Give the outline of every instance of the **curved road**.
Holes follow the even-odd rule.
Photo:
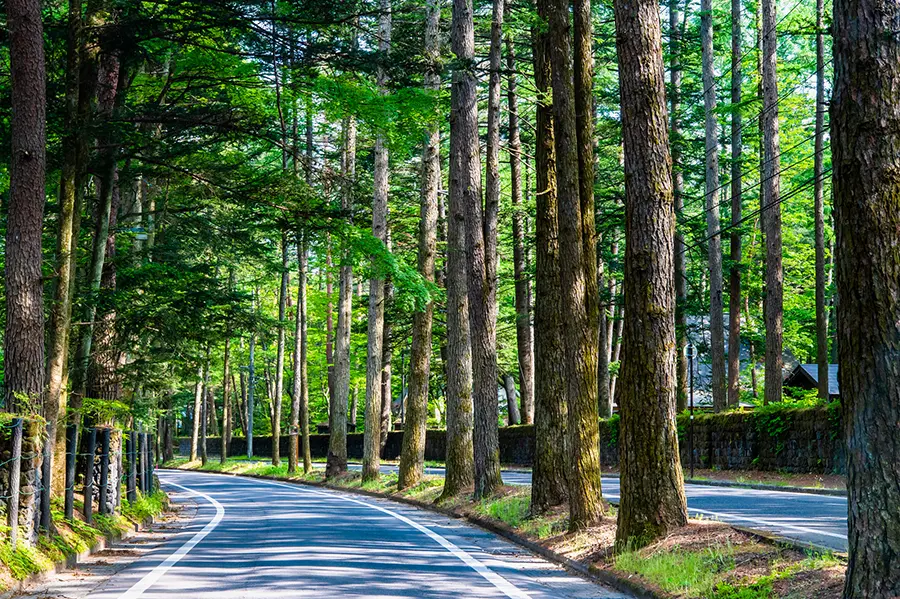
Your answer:
[[[730,524],[772,533],[779,536],[824,548],[842,552],[847,550],[847,499],[843,496],[717,486],[690,483],[684,486],[690,515],[726,522]],[[503,470],[502,474],[504,482],[511,485],[531,485],[531,472],[520,470]],[[619,479],[615,477],[602,477],[603,494],[606,499],[615,502],[619,501]],[[444,468],[428,467],[426,473],[443,477]],[[384,465],[382,472],[396,472],[397,466]],[[359,464],[350,464],[350,469],[360,469]]]
[[[158,471],[160,481],[176,503],[197,505],[197,514],[190,524],[157,549],[136,560],[90,595],[91,599],[222,598],[378,598],[411,597],[426,599],[493,598],[531,599],[626,599],[623,595],[576,577],[489,533],[436,514],[392,502],[282,483],[194,472]]]

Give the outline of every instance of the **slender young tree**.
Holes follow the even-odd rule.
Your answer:
[[[563,323],[558,307],[562,302],[559,267],[559,235],[556,176],[556,161],[551,83],[552,66],[550,60],[551,36],[545,28],[534,26],[532,31],[535,83],[537,89],[535,166],[536,176],[536,270],[535,347],[536,386],[535,401],[535,452],[531,504],[532,513],[541,513],[566,501],[568,495],[567,480],[566,424],[567,418],[563,347]],[[547,21],[548,0],[537,0],[537,11],[542,20]]]
[[[826,303],[825,215],[824,210],[824,116],[827,106],[825,98],[824,17],[824,0],[816,0],[816,51],[817,55],[816,88],[816,99],[814,159],[815,263],[816,330],[817,350],[818,396],[823,399],[829,399],[828,313]]]
[[[625,305],[624,341],[628,354],[622,365],[620,444],[621,495],[616,540],[618,545],[649,543],[671,529],[686,524],[687,513],[679,455],[675,414],[675,306],[673,250],[675,222],[666,114],[663,63],[658,5],[650,0],[631,2],[619,0],[614,3],[619,70],[626,185],[626,250],[624,283]]]
[[[60,169],[58,226],[57,233],[55,279],[53,290],[53,302],[50,307],[50,321],[48,329],[47,364],[47,395],[44,402],[44,416],[47,421],[47,436],[51,444],[45,454],[42,473],[45,488],[51,488],[54,494],[62,494],[65,481],[65,429],[63,425],[67,401],[67,371],[72,321],[72,300],[75,278],[75,251],[77,247],[76,222],[80,225],[79,160],[80,133],[78,128],[79,76],[82,33],[82,1],[69,0],[67,15],[65,97],[63,122],[64,132],[62,139],[62,164]]]
[[[762,23],[762,96],[763,104],[760,118],[763,136],[763,162],[761,172],[761,217],[766,246],[766,258],[765,327],[766,333],[764,403],[781,402],[783,382],[783,282],[782,225],[780,195],[780,154],[777,75],[777,61],[776,0],[761,0]]]
[[[741,112],[742,56],[742,0],[732,0],[731,7],[732,24],[731,31],[731,168],[731,222],[730,245],[729,292],[728,379],[727,384],[727,402],[730,407],[738,406],[740,395],[741,309],[741,279],[742,237],[740,227],[742,216],[742,116]]]
[[[519,365],[519,384],[522,408],[522,424],[532,424],[534,416],[534,368],[533,335],[531,323],[531,300],[530,285],[526,267],[525,228],[526,211],[523,205],[521,162],[522,151],[519,127],[515,47],[511,31],[506,37],[507,98],[509,139],[508,144],[510,168],[510,188],[512,208],[513,250],[515,289],[517,354]],[[504,8],[509,14],[509,3]]]
[[[896,249],[900,225],[900,110],[896,95],[886,91],[900,89],[900,39],[897,35],[900,5],[869,0],[838,0],[834,5],[834,56],[835,78],[831,110],[836,241],[836,271],[839,302],[837,324],[843,423],[847,445],[849,525],[848,534],[849,559],[843,596],[849,599],[887,599],[900,596],[900,520],[895,516],[900,500],[900,446],[897,441],[897,424],[900,420],[900,361],[896,358],[900,342],[900,258]]]
[[[229,386],[230,382],[230,346],[231,328],[229,324],[226,331],[223,356],[223,381],[222,385],[223,401],[222,428],[221,440],[220,463],[224,464],[228,456],[228,447],[231,435],[230,390]]]
[[[704,90],[705,122],[705,196],[708,245],[708,259],[710,298],[710,332],[711,388],[714,411],[725,410],[727,400],[726,395],[725,351],[724,338],[722,253],[720,227],[719,196],[719,155],[716,89],[716,78],[714,66],[712,0],[701,0],[702,79]]]
[[[687,10],[680,10],[681,0],[669,0],[669,37],[670,77],[669,108],[673,190],[674,206],[677,219],[684,214],[681,116],[681,101],[683,73],[682,64],[682,46]],[[679,413],[687,408],[688,391],[687,332],[687,321],[685,307],[687,300],[687,271],[686,267],[687,255],[683,236],[676,225],[674,250],[675,254],[674,264],[675,270],[674,279],[676,299],[675,315],[676,321],[676,409]]]
[[[307,311],[307,284],[308,254],[305,240],[299,232],[297,238],[298,275],[297,300],[295,324],[295,343],[293,351],[293,388],[291,408],[291,430],[288,472],[297,472],[301,450],[302,452],[304,474],[312,469],[309,439],[309,428],[308,405],[309,401],[307,359],[308,344],[307,335],[308,320]]]
[[[275,385],[273,404],[272,451],[272,465],[280,465],[280,450],[282,406],[284,394],[284,371],[286,336],[287,303],[289,282],[289,251],[287,234],[282,231],[281,244],[281,272],[279,293],[278,316],[276,360]]]
[[[413,328],[410,358],[410,380],[403,426],[404,430],[399,469],[398,488],[405,489],[418,484],[424,473],[425,442],[432,343],[433,299],[429,298],[424,310],[413,315]],[[432,123],[426,132],[422,158],[420,210],[418,245],[418,271],[426,282],[433,283],[435,279],[435,271],[438,216],[438,194],[441,175],[440,152],[440,127],[438,123]],[[425,49],[426,66],[425,88],[436,94],[440,88],[440,46],[439,29],[441,0],[428,0],[426,8]]]
[[[192,414],[192,432],[190,450],[190,461],[195,462],[199,456],[199,443],[200,425],[202,417],[202,398],[203,388],[202,384],[203,376],[203,368],[202,364],[198,370]]]
[[[380,475],[380,460],[382,413],[382,375],[385,295],[384,290],[385,280],[376,274],[370,281],[368,317],[368,344],[366,378],[366,397],[362,480],[367,481],[377,479]],[[374,185],[372,228],[373,237],[387,244],[387,214],[389,158],[386,135],[382,130],[376,134],[375,148]],[[389,54],[391,39],[391,0],[381,0],[378,33],[378,46],[381,57],[377,73],[377,83],[380,95],[386,95],[388,76],[385,62]],[[373,264],[373,268],[377,273],[377,265]]]
[[[502,484],[499,461],[496,342],[496,260],[497,204],[490,193],[486,205],[482,206],[477,99],[477,82],[475,73],[473,10],[471,0],[454,0],[451,33],[451,43],[458,65],[454,71],[451,92],[451,157],[450,194],[451,204],[456,203],[455,212],[464,216],[467,271],[468,304],[473,375],[475,426],[474,436],[475,497],[491,496]],[[499,55],[495,56],[494,47],[499,48],[502,19],[502,0],[495,0],[492,14],[491,43],[491,81],[499,81]],[[488,104],[499,106],[499,87],[492,84]],[[489,132],[491,118],[500,118],[496,111],[489,110]]]

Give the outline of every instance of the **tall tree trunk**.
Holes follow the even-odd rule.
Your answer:
[[[86,275],[88,296],[82,317],[83,321],[75,358],[75,371],[72,384],[71,408],[75,414],[79,412],[85,395],[94,333],[94,326],[106,257],[114,195],[116,190],[117,147],[111,133],[104,133],[98,141],[98,146],[103,148],[99,158],[99,189],[94,214],[95,223],[90,264]],[[124,86],[127,79],[121,71],[121,66],[117,53],[104,51],[100,57],[99,77],[97,87],[97,119],[108,119],[112,117],[117,105],[123,102]]]
[[[727,402],[726,387],[723,305],[722,249],[721,244],[719,200],[719,159],[718,126],[716,114],[716,77],[714,69],[712,0],[701,0],[701,13],[702,78],[704,89],[705,123],[705,196],[708,245],[708,261],[710,288],[710,334],[711,388],[714,410],[718,412],[724,410]]]
[[[328,401],[329,405],[334,395],[334,343],[333,290],[332,272],[333,268],[331,240],[331,235],[326,235],[326,259],[325,272],[326,308],[325,312],[326,328],[326,338],[325,343],[327,374]]]
[[[780,194],[780,150],[778,117],[776,0],[761,0],[762,20],[762,78],[763,104],[761,114],[763,133],[763,157],[761,195],[761,214],[766,246],[766,274],[765,317],[766,331],[764,404],[782,400],[783,295],[782,236]]]
[[[504,388],[507,401],[508,421],[509,426],[517,425],[521,424],[521,418],[517,402],[516,386],[514,376],[510,373],[506,373],[503,378],[504,382]]]
[[[515,47],[513,41],[512,33],[507,33],[506,40],[507,92],[510,172],[511,188],[516,319],[516,335],[523,424],[532,424],[534,417],[534,368],[533,335],[531,324],[531,307],[528,272],[526,266],[525,231],[524,223],[527,213],[523,203],[521,164],[522,153],[519,127]],[[504,8],[509,14],[509,4]]]
[[[814,180],[815,214],[815,277],[817,357],[818,379],[818,397],[828,400],[829,394],[828,312],[826,302],[825,216],[824,211],[824,115],[827,108],[824,87],[825,80],[824,65],[824,37],[825,33],[824,16],[824,0],[817,0],[816,19],[816,45],[817,59],[815,133]]]
[[[565,502],[568,494],[567,483],[566,402],[562,329],[562,319],[558,308],[561,302],[561,292],[559,266],[559,229],[557,211],[556,160],[551,89],[550,34],[542,28],[536,26],[532,29],[535,81],[540,96],[536,111],[536,138],[535,159],[536,181],[536,249],[535,359],[536,375],[535,412],[535,452],[531,501],[532,513],[540,513]],[[547,17],[547,1],[541,0],[537,4],[538,14],[544,21]]]
[[[399,466],[398,489],[405,489],[416,485],[422,478],[424,469],[425,442],[432,342],[432,327],[434,302],[430,297],[424,310],[413,315],[412,343],[411,347],[409,388],[403,422],[403,440]],[[422,158],[420,213],[418,236],[418,271],[426,282],[433,283],[435,279],[436,247],[438,222],[438,194],[441,176],[440,151],[440,125],[434,122],[427,130]],[[425,50],[426,67],[425,88],[435,93],[440,90],[440,45],[439,28],[441,5],[440,0],[428,0],[426,7]]]
[[[488,150],[487,186],[489,190],[484,207],[482,201],[477,94],[477,82],[474,72],[475,65],[473,12],[471,0],[454,0],[451,45],[459,65],[454,71],[451,92],[451,153],[450,190],[451,202],[458,202],[458,211],[464,215],[469,319],[472,356],[475,420],[474,444],[475,497],[491,496],[502,484],[499,461],[496,342],[496,237],[498,196],[493,192],[500,181],[492,181],[497,166]],[[502,0],[495,0],[492,14],[488,130],[488,143],[491,148],[500,144],[492,132],[499,128],[499,54],[502,17]]]
[[[732,24],[731,37],[732,46],[731,57],[731,200],[730,264],[728,363],[727,402],[730,407],[737,407],[740,399],[741,305],[741,279],[742,237],[740,227],[742,216],[742,130],[741,98],[742,71],[741,66],[742,54],[741,31],[742,19],[741,15],[742,5],[741,0],[732,0],[731,7]]]
[[[554,41],[549,48],[551,58],[557,177],[560,281],[562,290],[561,316],[567,324],[567,333],[563,337],[564,354],[566,367],[566,394],[568,402],[568,422],[570,531],[588,526],[599,517],[602,504],[600,488],[598,411],[595,394],[596,352],[596,334],[587,308],[589,283],[584,264],[586,259],[580,178],[582,164],[578,157],[586,150],[579,143],[576,98],[569,32],[569,9],[567,0],[552,0],[549,4],[549,33]],[[575,40],[587,39],[588,48],[590,36],[579,30]],[[583,43],[579,43],[576,55],[584,54]],[[591,271],[596,268],[596,259],[591,261]],[[596,295],[596,279],[592,291]],[[590,137],[584,143],[592,144]],[[584,12],[582,7],[576,14]]]
[[[472,202],[480,209],[480,180],[478,150],[477,115],[474,77],[470,70],[474,61],[474,40],[471,3],[466,0],[453,0],[451,43],[459,64],[454,70],[451,92],[449,206],[447,274],[448,383],[447,394],[447,470],[442,499],[454,496],[474,486],[474,405],[473,342],[470,324],[471,310],[469,305],[472,300],[468,293],[469,270],[475,267],[467,256],[468,234],[467,211]],[[465,193],[475,194],[477,189],[477,196],[470,202],[464,197]],[[477,182],[476,189],[470,186]]]
[[[347,471],[347,409],[350,392],[350,338],[352,319],[352,294],[353,274],[348,255],[344,253],[341,257],[338,290],[338,317],[335,342],[333,386],[335,391],[331,399],[329,413],[329,445],[326,469],[326,477],[330,479]],[[352,222],[352,204],[356,174],[356,148],[357,128],[355,118],[348,115],[343,122],[343,139],[341,209],[348,221]],[[356,420],[354,414],[351,420],[355,431]]]
[[[45,365],[42,260],[41,240],[45,199],[46,139],[46,121],[45,72],[41,7],[38,0],[10,0],[7,4],[7,19],[9,28],[11,93],[11,135],[12,143],[9,198],[7,217],[5,266],[6,323],[4,343],[4,370],[5,406],[8,411],[25,413],[39,408],[44,395]]]
[[[366,380],[366,393],[362,481],[376,480],[380,475],[380,450],[382,410],[382,380],[384,309],[384,280],[376,275],[370,279],[368,317],[368,338]],[[380,130],[376,135],[373,182],[372,235],[383,243],[387,243],[387,217],[389,162],[386,133]],[[386,61],[389,54],[391,38],[391,0],[380,0],[380,14],[378,31],[379,65],[377,71],[377,83],[380,95],[386,95],[388,78]],[[373,258],[373,268],[377,273],[377,266]]]
[[[576,300],[585,306],[585,325],[580,342],[571,354],[582,360],[569,362],[578,372],[578,393],[570,392],[569,417],[572,457],[571,463],[575,476],[570,478],[570,530],[581,528],[599,518],[602,508],[602,493],[600,477],[599,434],[599,407],[597,401],[597,365],[599,357],[599,299],[594,191],[594,151],[593,40],[590,0],[575,0],[573,5],[574,45],[574,90],[576,137],[578,146],[579,176],[579,203],[581,223],[582,262],[581,266],[584,289]]]
[[[357,433],[358,410],[358,383],[355,383],[351,391],[350,403],[349,430],[354,433]]]
[[[308,473],[312,467],[309,440],[309,424],[308,407],[309,401],[307,359],[307,294],[306,290],[308,261],[306,246],[302,234],[297,233],[298,279],[297,304],[295,324],[295,344],[293,354],[293,388],[290,419],[291,418],[290,444],[288,472],[293,473],[297,471],[302,443],[304,473]]]
[[[199,456],[199,436],[202,413],[203,387],[202,383],[203,377],[203,369],[202,364],[198,370],[198,378],[195,387],[195,393],[192,414],[192,430],[190,450],[190,461],[193,462],[197,460]]]
[[[252,330],[249,345],[249,354],[246,412],[246,428],[247,454],[248,458],[253,458],[253,438],[254,416],[255,404],[254,406],[256,380],[255,375],[255,355],[256,333]],[[256,302],[254,300],[254,312]],[[256,294],[254,290],[254,299]]]
[[[52,449],[46,453],[43,466],[45,488],[49,480],[51,492],[56,495],[63,493],[65,480],[65,427],[63,423],[67,401],[67,368],[72,317],[72,292],[75,280],[75,264],[74,257],[77,246],[76,224],[81,206],[79,184],[79,137],[84,134],[78,131],[79,72],[82,31],[82,0],[69,0],[67,18],[67,32],[65,92],[64,131],[62,139],[62,161],[59,189],[59,210],[56,251],[56,278],[48,332],[47,393],[42,411],[47,422],[47,437]]]
[[[392,350],[391,341],[392,325],[388,316],[393,298],[393,286],[390,279],[386,279],[384,285],[384,302],[386,315],[384,319],[382,351],[381,398],[381,431],[379,447],[382,451],[387,443],[388,434],[392,429]],[[391,251],[390,232],[387,228],[387,240],[388,251]]]
[[[202,465],[206,465],[208,460],[207,445],[207,429],[209,409],[210,351],[207,344],[205,359],[203,369],[203,374],[201,390],[200,415],[200,434],[199,445],[200,457]]]
[[[220,463],[224,464],[228,456],[228,447],[231,435],[231,406],[230,389],[229,385],[231,380],[230,367],[230,347],[231,327],[229,323],[226,329],[223,358],[223,385],[222,383],[223,397],[222,430],[221,440]]]
[[[682,60],[682,46],[687,10],[683,12],[679,9],[680,0],[669,0],[670,54],[670,126],[673,194],[676,216],[681,217],[684,211],[681,117],[681,90],[683,77]],[[676,217],[676,225],[674,235],[675,271],[674,278],[676,301],[675,313],[676,325],[676,411],[681,412],[687,408],[688,391],[687,332],[686,306],[687,298],[687,254],[683,236],[678,230]],[[612,381],[610,397],[614,397]]]
[[[850,599],[886,599],[900,596],[900,519],[896,518],[900,497],[900,447],[896,426],[900,420],[900,362],[897,358],[900,345],[900,258],[897,243],[900,220],[900,111],[894,91],[900,88],[900,39],[897,35],[900,5],[869,0],[837,0],[834,6],[834,87],[831,110],[836,246],[836,275],[839,303],[837,324],[843,423],[847,446],[849,523],[848,536],[849,558],[843,597]]]
[[[673,252],[675,221],[666,114],[660,27],[657,4],[650,0],[627,2],[616,0],[615,7],[626,181],[626,249],[624,284],[625,306],[624,344],[629,355],[622,365],[620,444],[621,497],[616,540],[618,545],[649,543],[671,529],[686,524],[687,515],[675,420],[675,305]]]
[[[288,239],[286,233],[282,232],[281,241],[281,273],[279,293],[277,337],[276,364],[274,391],[272,399],[273,404],[272,439],[272,464],[276,466],[280,464],[280,446],[282,406],[284,391],[285,333],[289,279]]]

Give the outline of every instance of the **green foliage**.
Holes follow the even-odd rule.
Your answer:
[[[39,549],[30,547],[23,543],[18,543],[15,551],[7,540],[0,544],[0,561],[6,565],[13,577],[17,580],[23,580],[29,576],[51,569],[54,563],[44,555]]]
[[[607,440],[609,447],[613,448],[618,447],[618,441],[620,426],[620,414],[613,414],[611,417],[605,420],[601,419],[601,423],[605,423],[608,434]]]

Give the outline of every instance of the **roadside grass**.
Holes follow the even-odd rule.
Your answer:
[[[648,547],[622,551],[615,551],[615,510],[609,508],[597,526],[577,533],[568,533],[567,506],[559,506],[543,514],[531,514],[530,486],[503,487],[497,495],[477,501],[465,494],[441,501],[440,507],[459,516],[490,520],[506,526],[515,533],[540,543],[556,552],[599,569],[638,581],[668,597],[683,599],[840,599],[844,563],[834,554],[810,554],[771,544],[710,519],[692,519],[689,525]],[[415,487],[399,491],[397,473],[389,473],[364,483],[359,472],[351,471],[327,481],[329,486],[415,500],[425,504],[435,504],[443,489],[443,477],[427,476]],[[322,468],[288,475],[286,462],[278,466],[234,458],[222,465],[217,458],[205,464],[179,459],[164,465],[171,468],[267,476],[281,479],[320,483],[326,482]]]
[[[52,569],[56,563],[87,550],[106,536],[120,534],[134,530],[135,525],[164,511],[167,506],[167,495],[161,490],[146,497],[138,493],[138,499],[131,504],[123,498],[121,514],[109,515],[94,514],[93,521],[90,525],[83,521],[83,500],[74,500],[75,518],[65,519],[63,499],[58,497],[51,500],[52,533],[39,535],[35,546],[30,546],[20,537],[15,550],[9,542],[9,526],[0,526],[0,590],[9,588],[13,582]]]

